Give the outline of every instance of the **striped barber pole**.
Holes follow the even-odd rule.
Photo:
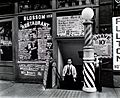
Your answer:
[[[94,62],[92,61],[84,61],[84,74],[83,72],[84,76],[84,87],[89,88],[95,88],[95,73]]]
[[[85,41],[85,46],[89,46],[93,45],[93,41],[92,28],[92,21],[88,26],[88,23],[84,23],[85,27],[84,31],[85,35],[84,37]]]
[[[90,92],[96,92],[95,81],[95,73],[94,58],[94,51],[93,42],[92,27],[92,23],[94,22],[90,21],[86,21],[82,24],[84,24],[84,29],[85,37],[84,35],[85,43],[83,51],[84,51],[83,61],[84,59],[83,63],[84,61],[83,65],[84,69],[83,67],[84,81],[83,91]]]

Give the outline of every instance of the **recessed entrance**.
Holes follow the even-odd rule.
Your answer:
[[[61,75],[62,75],[62,71],[64,66],[67,64],[67,60],[68,58],[72,58],[73,62],[74,67],[75,66],[77,73],[77,78],[75,83],[74,84],[73,90],[74,89],[81,89],[83,85],[83,73],[82,75],[83,67],[83,59],[82,61],[83,55],[83,49],[84,41],[82,40],[74,40],[68,39],[70,40],[64,40],[58,41],[58,69]],[[63,85],[62,88],[66,87],[65,86],[64,83],[61,84]]]

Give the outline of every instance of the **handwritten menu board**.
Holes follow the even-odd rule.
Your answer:
[[[47,74],[48,74],[49,62],[53,57],[52,56],[53,52],[52,50],[53,46],[52,41],[52,15],[50,14],[41,15],[35,14],[37,15],[20,16],[18,19],[19,19],[19,24],[18,41],[18,61],[19,77],[22,79],[28,79],[30,81],[36,80],[41,82],[42,83],[46,84]]]
[[[57,36],[61,36],[65,37],[69,36],[67,37],[72,36],[76,36],[74,37],[79,36],[84,36],[84,32],[83,19],[82,20],[81,15],[74,15],[72,16],[67,16],[57,17]]]

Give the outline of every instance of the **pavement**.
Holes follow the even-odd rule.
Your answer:
[[[103,87],[103,91],[102,92],[88,93],[85,92],[80,90],[71,90],[55,89],[47,89],[45,90],[41,84],[37,84],[23,83],[17,83],[10,81],[1,81],[0,79],[0,98],[120,98],[120,88],[107,88]]]

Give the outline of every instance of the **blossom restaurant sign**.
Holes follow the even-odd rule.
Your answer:
[[[113,26],[112,25],[113,29],[113,70],[120,70],[120,17],[113,17],[112,20],[112,24]]]

